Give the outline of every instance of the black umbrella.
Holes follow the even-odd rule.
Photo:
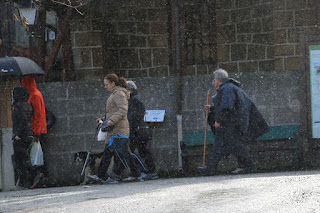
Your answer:
[[[28,58],[24,57],[4,57],[0,58],[0,79],[2,80],[13,79],[18,78],[25,75],[44,75],[45,73],[34,61]]]

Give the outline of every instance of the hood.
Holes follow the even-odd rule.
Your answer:
[[[35,80],[30,76],[25,76],[25,78],[24,76],[20,82],[22,86],[23,84],[24,89],[25,88],[30,92],[37,90],[37,88]]]
[[[29,98],[29,94],[28,90],[22,87],[18,87],[20,88],[14,88],[12,92],[12,105],[15,105],[16,103],[23,102],[27,102]]]
[[[138,93],[136,89],[135,91],[130,94],[130,97],[134,97],[134,96],[138,95]]]
[[[222,85],[229,83],[231,83],[240,88],[241,87],[241,83],[238,81],[232,78],[228,78],[224,80]]]
[[[115,86],[112,90],[111,93],[113,93],[117,91],[123,91],[127,97],[128,100],[130,97],[130,92],[125,88],[119,86]]]

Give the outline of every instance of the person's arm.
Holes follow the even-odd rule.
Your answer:
[[[31,102],[32,106],[34,110],[34,121],[33,130],[32,128],[35,138],[40,138],[41,128],[40,124],[42,115],[41,112],[41,99],[38,97],[34,97],[32,101]]]

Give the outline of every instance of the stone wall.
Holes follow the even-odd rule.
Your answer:
[[[57,123],[49,133],[44,148],[46,152],[46,160],[52,180],[52,184],[62,184],[79,183],[81,169],[75,165],[73,158],[75,152],[88,150],[93,141],[94,143],[95,119],[104,114],[105,101],[108,96],[100,81],[89,81],[85,82],[53,83],[40,84],[39,88],[43,95],[47,106],[57,117]],[[249,73],[245,75],[231,75],[243,83],[243,88],[256,103],[270,125],[276,125],[295,124],[299,123],[300,106],[299,97],[299,75],[295,72],[284,72],[280,74],[276,72],[263,72],[259,73]],[[159,109],[166,110],[164,122],[151,124],[153,135],[152,148],[156,161],[156,166],[158,171],[178,170],[178,156],[177,152],[178,142],[176,123],[176,102],[175,98],[176,90],[176,79],[172,77],[167,78],[138,78],[134,79],[138,87],[141,99],[145,104],[147,109]],[[207,89],[211,89],[212,75],[183,77],[183,133],[204,132],[205,117],[204,106],[206,102]],[[96,141],[92,152],[101,152],[104,145]]]

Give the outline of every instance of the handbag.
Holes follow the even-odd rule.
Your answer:
[[[152,136],[151,131],[146,123],[142,124],[144,125],[139,125],[135,135],[136,135],[137,138],[141,141],[148,141],[152,139]]]
[[[34,142],[31,149],[30,153],[31,163],[32,166],[40,166],[44,165],[43,153],[42,148],[40,142]]]
[[[103,123],[101,125],[101,129],[99,129],[103,132],[107,132],[112,131],[115,127],[115,125],[109,126],[107,125],[108,121],[107,119],[107,121],[103,121]]]

